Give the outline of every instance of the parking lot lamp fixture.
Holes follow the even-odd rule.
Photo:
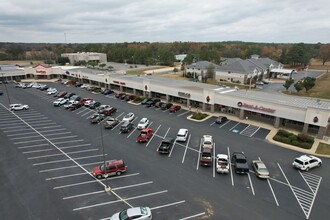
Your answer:
[[[100,126],[101,136],[101,142],[103,154],[104,171],[106,173],[104,174],[105,180],[105,185],[104,189],[106,193],[107,191],[107,193],[111,191],[111,189],[108,182],[108,178],[107,169],[105,156],[105,152],[103,138],[103,128],[104,127]]]
[[[4,78],[4,73],[0,73],[2,74],[2,82],[4,83],[6,94],[8,100],[9,106],[11,103],[10,98],[8,92],[7,87],[6,83],[7,85],[7,79],[5,83]],[[0,69],[1,71],[1,66]]]

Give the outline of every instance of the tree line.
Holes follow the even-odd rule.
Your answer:
[[[43,60],[47,63],[63,64],[66,60],[60,57],[62,53],[93,52],[106,53],[108,61],[132,64],[157,65],[163,65],[172,66],[176,60],[174,55],[181,54],[188,54],[183,63],[189,64],[203,60],[218,64],[222,58],[239,58],[244,59],[249,58],[253,54],[257,54],[263,57],[267,57],[285,64],[291,65],[292,67],[309,65],[311,58],[317,58],[321,60],[323,65],[330,60],[330,44],[311,44],[299,43],[295,44],[271,43],[260,43],[238,42],[183,42],[161,43],[140,42],[108,43],[70,44],[30,43],[0,43],[0,60]]]

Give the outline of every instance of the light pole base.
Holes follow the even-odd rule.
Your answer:
[[[104,188],[105,192],[109,193],[111,190],[110,186],[105,186]]]

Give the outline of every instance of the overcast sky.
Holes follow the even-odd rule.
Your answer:
[[[51,0],[0,0],[0,42],[71,43],[101,43],[124,42],[166,42],[181,41],[204,42],[234,41],[280,43],[318,43],[330,43],[330,9],[328,0],[186,0]]]

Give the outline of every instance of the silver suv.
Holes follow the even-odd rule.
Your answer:
[[[292,165],[296,168],[301,169],[299,170],[307,171],[312,168],[316,167],[320,167],[322,164],[322,160],[314,156],[310,155],[303,155],[295,159]]]

